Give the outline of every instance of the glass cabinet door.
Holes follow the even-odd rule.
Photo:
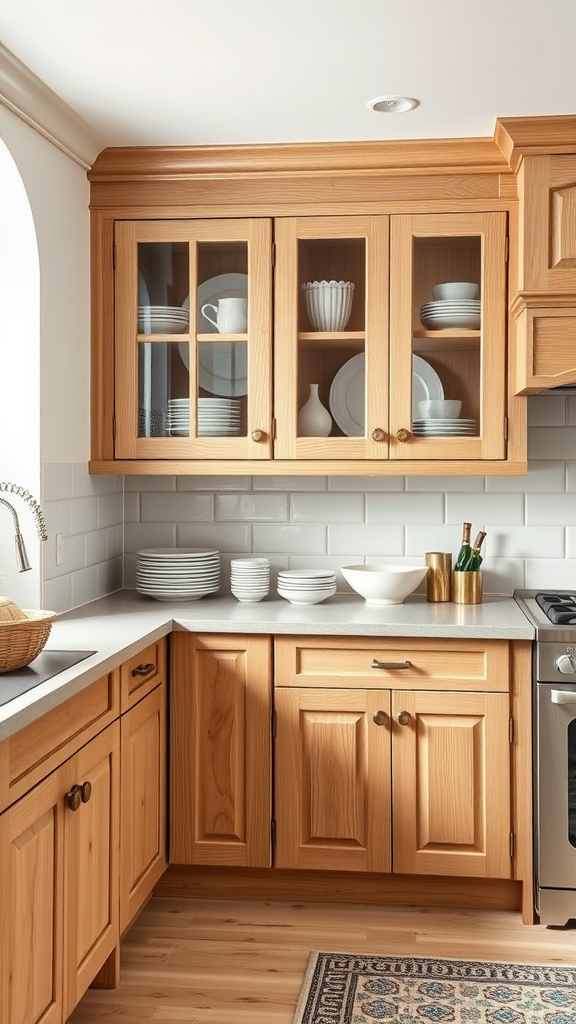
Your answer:
[[[271,455],[271,228],[269,220],[119,222],[116,227],[115,316],[116,364],[115,409],[117,458],[182,459],[263,459]]]
[[[391,219],[390,380],[390,457],[394,459],[445,459],[456,460],[504,459],[505,444],[506,220],[505,213],[467,214],[395,216]]]
[[[275,458],[331,460],[388,458],[388,279],[389,217],[353,217],[281,218],[275,222],[276,259],[275,286],[275,400],[276,438],[274,450]]]

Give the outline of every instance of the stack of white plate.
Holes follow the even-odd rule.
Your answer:
[[[258,602],[268,595],[270,579],[270,561],[265,558],[238,558],[230,560],[231,572],[231,593],[240,601],[246,603]]]
[[[198,436],[238,436],[241,431],[241,404],[239,400],[227,398],[198,398]],[[173,436],[188,436],[190,432],[190,398],[168,400],[168,428]]]
[[[354,287],[354,283],[334,280],[328,281],[318,281],[308,282],[302,286],[305,294],[306,306],[311,323],[316,331],[339,331],[344,330],[350,317]]]
[[[218,591],[220,584],[220,559],[218,550],[195,548],[172,548],[167,547],[141,550],[137,552],[136,588],[138,592],[162,601],[184,601],[197,600],[208,594]]]
[[[293,604],[299,605],[319,603],[336,593],[336,574],[329,570],[284,570],[278,572],[277,586],[278,594]]]
[[[189,324],[189,311],[181,307],[161,306],[150,306],[138,306],[138,333],[143,334],[176,334],[188,332]]]
[[[421,418],[413,420],[413,431],[414,435],[425,436],[468,436],[476,434],[476,421],[472,419],[458,418]]]
[[[421,321],[424,327],[430,329],[445,329],[450,328],[473,329],[479,329],[481,324],[481,301],[477,299],[447,299],[425,303],[421,308]]]

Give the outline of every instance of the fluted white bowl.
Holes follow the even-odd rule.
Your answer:
[[[350,318],[354,288],[354,283],[342,281],[325,281],[306,282],[303,286],[305,294],[307,312],[313,327],[318,331],[339,331],[344,330]]]
[[[403,602],[407,596],[415,590],[425,577],[428,571],[428,566],[406,566],[379,564],[360,564],[341,567],[342,575],[352,588],[363,597],[368,605],[378,605],[399,604]]]

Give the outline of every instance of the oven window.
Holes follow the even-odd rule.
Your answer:
[[[568,838],[572,846],[576,847],[576,719],[572,719],[567,729],[568,749]]]

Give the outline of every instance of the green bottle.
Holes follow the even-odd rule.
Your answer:
[[[478,571],[483,560],[480,552],[482,544],[486,535],[485,531],[480,531],[477,536],[471,550],[470,555],[463,567],[463,571]]]
[[[461,547],[456,560],[454,571],[464,571],[466,562],[468,561],[471,555],[470,537],[471,523],[467,522],[463,522],[463,527]]]

